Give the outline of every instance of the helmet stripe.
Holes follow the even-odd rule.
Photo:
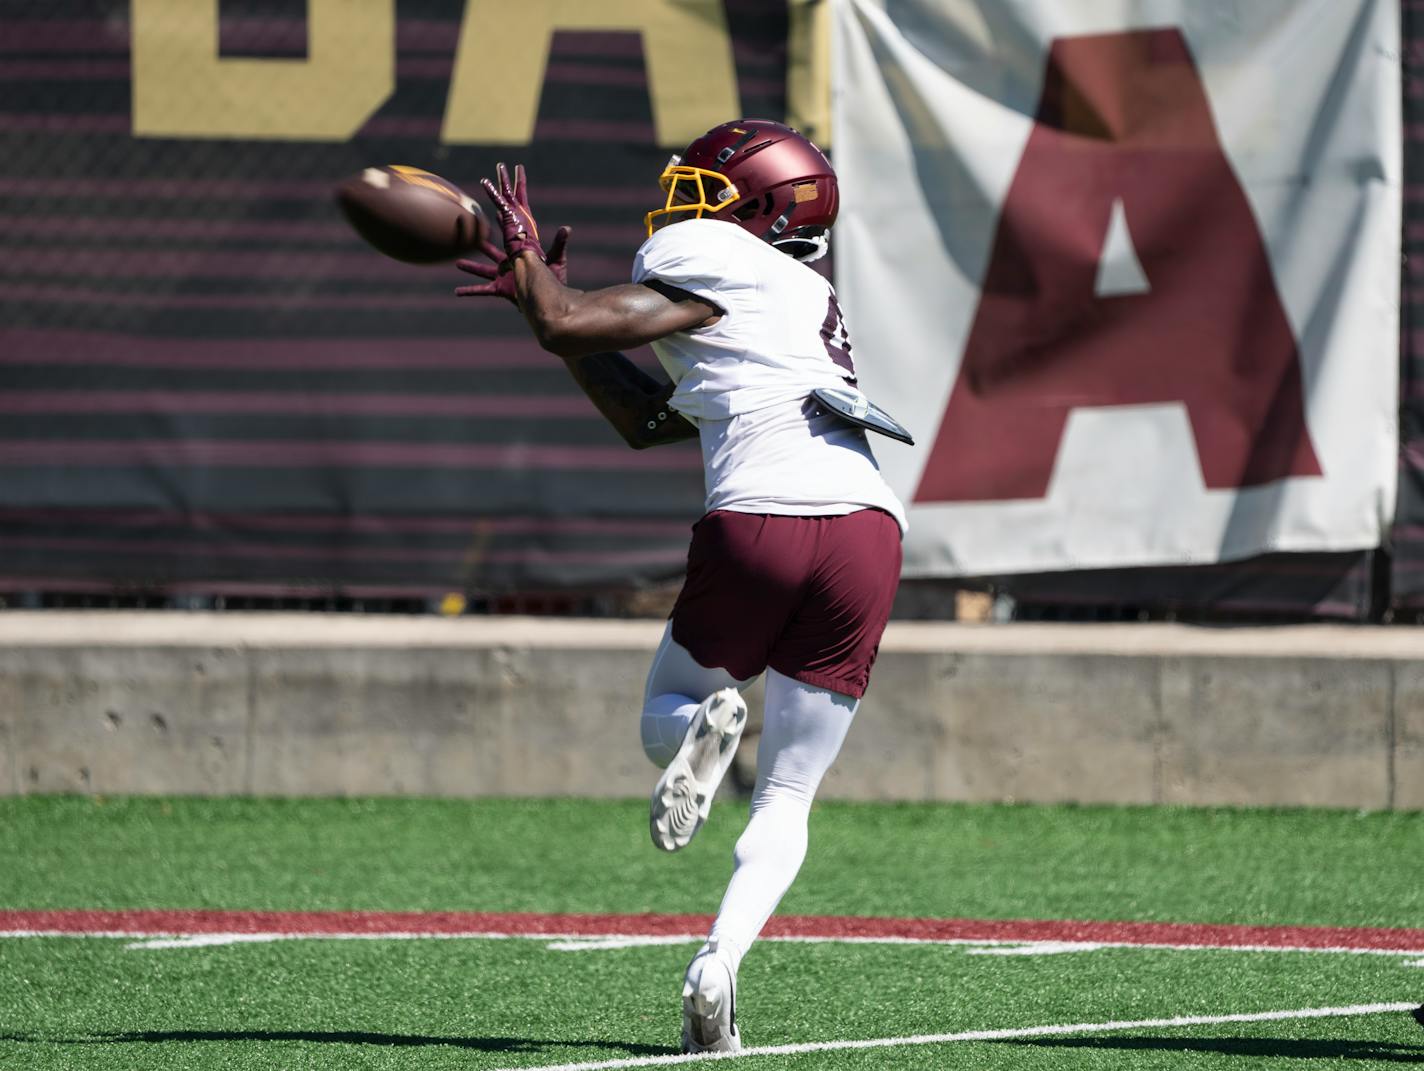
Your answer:
[[[743,133],[739,140],[730,146],[725,147],[718,152],[716,159],[717,170],[719,170],[742,148],[755,137],[756,131],[752,129]]]

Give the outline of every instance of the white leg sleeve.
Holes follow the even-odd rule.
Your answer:
[[[756,937],[799,871],[807,849],[809,812],[816,789],[839,752],[860,701],[841,694],[801,683],[768,669],[764,725],[758,752],[758,776],[751,806],[751,818],[735,849],[733,874],[710,935],[733,956],[734,967]]]
[[[642,746],[649,759],[664,769],[676,754],[693,715],[703,699],[722,688],[734,686],[744,691],[755,678],[736,680],[724,669],[702,667],[672,636],[669,622],[653,659],[646,684],[641,725]]]

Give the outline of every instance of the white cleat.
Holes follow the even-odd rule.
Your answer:
[[[684,1053],[739,1053],[742,1047],[735,1020],[735,977],[730,966],[717,951],[716,941],[712,941],[694,957],[686,972],[683,989],[683,1021],[682,1048]]]
[[[746,703],[736,688],[728,687],[713,693],[697,708],[677,753],[667,767],[652,793],[650,809],[650,829],[653,842],[663,851],[676,851],[686,846],[704,823],[717,788],[730,766],[747,719]]]

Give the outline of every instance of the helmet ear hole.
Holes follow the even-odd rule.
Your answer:
[[[733,209],[731,214],[737,219],[743,221],[753,218],[761,211],[760,207],[762,198],[754,198],[741,205]]]

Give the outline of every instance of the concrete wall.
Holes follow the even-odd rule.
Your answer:
[[[226,794],[644,795],[654,779],[638,745],[637,718],[644,672],[662,623],[478,618],[452,619],[298,615],[13,612],[0,615],[0,794],[43,792]],[[1002,800],[1424,808],[1424,630],[1320,626],[1273,629],[1200,629],[1171,625],[973,625],[896,623],[887,633],[871,690],[823,795],[863,799]],[[740,771],[747,777],[756,738],[750,733]]]

